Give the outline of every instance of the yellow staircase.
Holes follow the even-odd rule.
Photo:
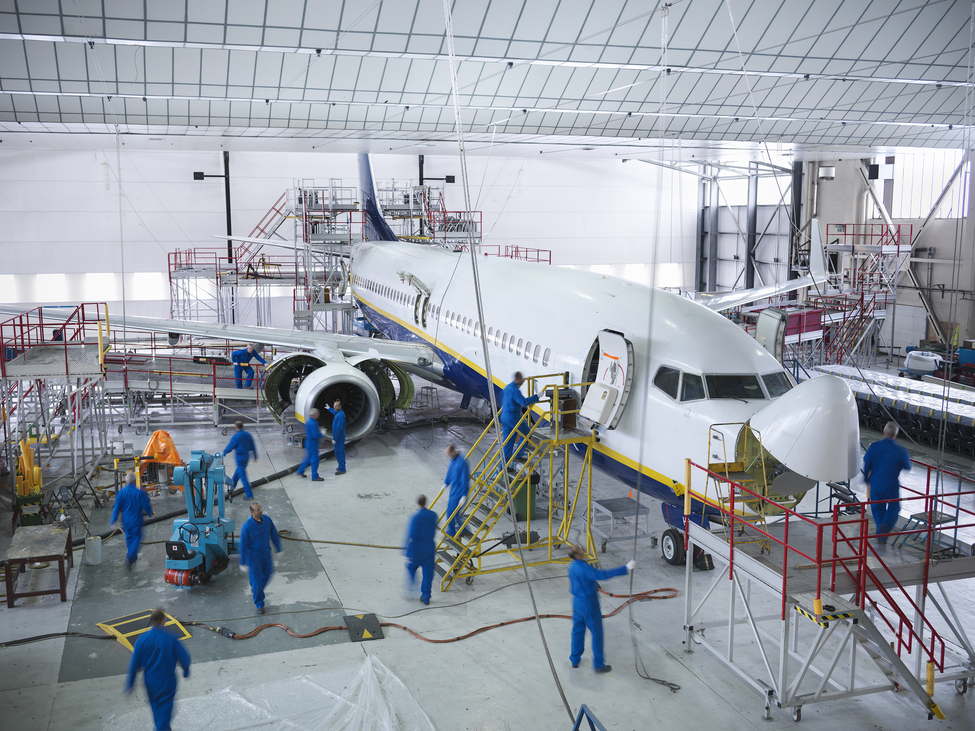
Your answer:
[[[525,413],[508,438],[513,441],[524,441],[520,449],[515,448],[509,461],[504,463],[503,444],[499,445],[493,421],[484,431],[469,451],[469,458],[481,454],[472,471],[467,503],[456,510],[463,515],[461,529],[453,536],[444,533],[436,549],[435,569],[440,577],[441,590],[445,591],[460,578],[471,584],[476,575],[516,569],[522,566],[510,520],[508,499],[502,469],[507,471],[512,502],[517,513],[519,503],[526,508],[518,527],[523,550],[532,551],[531,560],[526,554],[525,565],[533,566],[551,563],[567,563],[570,559],[555,551],[570,542],[569,533],[578,510],[584,511],[587,559],[596,560],[595,544],[590,529],[592,494],[592,450],[595,440],[594,432],[564,427],[562,417],[577,414],[579,409],[563,410],[554,394],[587,384],[568,384],[563,373],[529,377],[529,393],[534,393],[544,380],[540,395],[550,397]],[[570,445],[583,444],[582,454],[575,459],[578,478],[570,479]],[[544,504],[544,515],[536,516],[533,512],[536,490]],[[440,528],[445,531],[454,515],[440,514]],[[559,489],[553,477],[560,474],[564,477],[564,489]]]

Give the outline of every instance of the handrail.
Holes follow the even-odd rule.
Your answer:
[[[606,731],[605,727],[601,724],[587,705],[582,704],[576,718],[572,731],[579,731],[582,727],[582,721],[587,720],[590,731]]]
[[[774,502],[742,485],[687,459],[685,518],[686,541],[689,541],[691,500],[698,500],[702,505],[723,515],[728,529],[729,551],[729,577],[734,571],[734,544],[736,527],[744,524],[783,549],[781,617],[785,618],[790,552],[811,562],[817,570],[815,597],[820,601],[823,587],[823,569],[830,570],[829,590],[836,590],[837,572],[845,573],[854,585],[859,606],[863,609],[868,602],[898,638],[898,654],[905,649],[910,652],[915,640],[936,666],[943,671],[945,651],[944,641],[873,545],[868,542],[869,526],[866,506],[896,501],[892,499],[843,504],[844,510],[860,508],[854,518],[841,517],[838,506],[834,507],[831,521],[819,522],[775,502],[782,515],[784,535],[781,539],[753,521],[734,506],[736,500]],[[906,495],[895,500],[901,503],[924,500],[924,508],[919,514],[929,513],[929,519],[916,528],[883,534],[879,537],[921,537],[931,551],[938,534],[961,528],[975,527],[975,511],[961,506],[961,497],[975,495],[975,482],[956,473],[913,460],[911,461],[928,469],[925,492],[909,488],[901,488]],[[727,502],[722,502],[720,495],[712,500],[706,492],[693,491],[690,484],[693,467],[729,487]],[[790,523],[797,519],[813,528],[816,536],[816,552],[812,556],[789,543]],[[931,471],[939,475],[935,487],[941,484],[941,476],[947,474],[958,478],[959,484],[968,483],[970,488],[931,494]],[[919,616],[928,633],[925,641],[909,614],[899,607],[894,596],[906,598],[910,608]],[[868,594],[877,591],[897,616],[896,626],[885,614],[883,607]],[[946,529],[932,519],[934,514],[943,511],[956,516]],[[830,556],[824,556],[824,533],[828,529],[831,533]],[[922,585],[925,595],[929,578],[929,561],[926,560]],[[867,557],[875,558],[879,569],[868,564]],[[852,552],[848,555],[840,555],[840,547]],[[853,526],[851,533],[843,526]],[[890,590],[883,584],[894,585]]]

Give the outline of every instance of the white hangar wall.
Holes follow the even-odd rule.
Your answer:
[[[71,151],[52,149],[0,151],[0,231],[0,300],[23,305],[105,301],[117,312],[121,299],[123,270],[128,313],[167,317],[170,313],[166,255],[178,249],[223,246],[213,235],[225,232],[223,179],[192,180],[193,171],[222,174],[222,154],[218,151],[121,151],[121,227],[116,148],[104,149]],[[551,250],[554,265],[610,265],[614,273],[647,282],[663,264],[678,264],[679,282],[673,282],[675,268],[668,269],[669,285],[692,285],[695,249],[697,195],[695,178],[650,166],[611,160],[579,160],[540,155],[536,158],[468,157],[472,205],[483,212],[484,243],[500,246],[519,246]],[[358,186],[357,158],[351,154],[251,152],[230,152],[234,233],[246,235],[295,179],[314,179],[320,186],[337,177],[346,186]],[[373,155],[376,180],[416,181],[418,173],[416,154]],[[463,209],[459,159],[453,156],[425,156],[425,176],[457,175],[457,183],[445,185],[448,209]],[[274,324],[290,327],[291,291],[281,287],[274,311]]]

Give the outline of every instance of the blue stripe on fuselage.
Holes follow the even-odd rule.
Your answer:
[[[454,355],[440,347],[435,339],[421,336],[395,319],[357,298],[357,303],[369,322],[389,338],[396,341],[420,343],[433,349],[444,363],[444,375],[461,393],[488,400],[486,378]],[[640,475],[637,470],[602,452],[593,450],[593,465],[625,483],[658,500],[676,505],[683,505],[682,499],[676,494],[671,486],[645,475]],[[495,386],[496,397],[500,403],[503,389]],[[580,454],[585,449],[580,445],[573,445],[573,450]],[[700,512],[699,505],[695,511]]]

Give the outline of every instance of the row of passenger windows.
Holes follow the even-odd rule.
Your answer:
[[[792,388],[792,384],[784,371],[768,374],[762,376],[750,375],[701,375],[685,372],[671,366],[660,366],[654,378],[654,385],[675,400],[692,401],[708,398],[715,399],[754,399],[775,398],[785,393]],[[762,383],[765,388],[763,392]]]
[[[536,363],[541,362],[542,366],[547,367],[551,360],[551,349],[531,342],[491,327],[487,333],[489,343]],[[415,296],[402,293],[388,286],[357,275],[353,282],[358,286],[386,297],[406,307],[415,307],[416,301]],[[481,336],[480,323],[473,319],[448,310],[443,313],[443,323],[477,337]],[[441,308],[428,302],[424,306],[424,315],[429,315],[436,319],[440,319]]]

